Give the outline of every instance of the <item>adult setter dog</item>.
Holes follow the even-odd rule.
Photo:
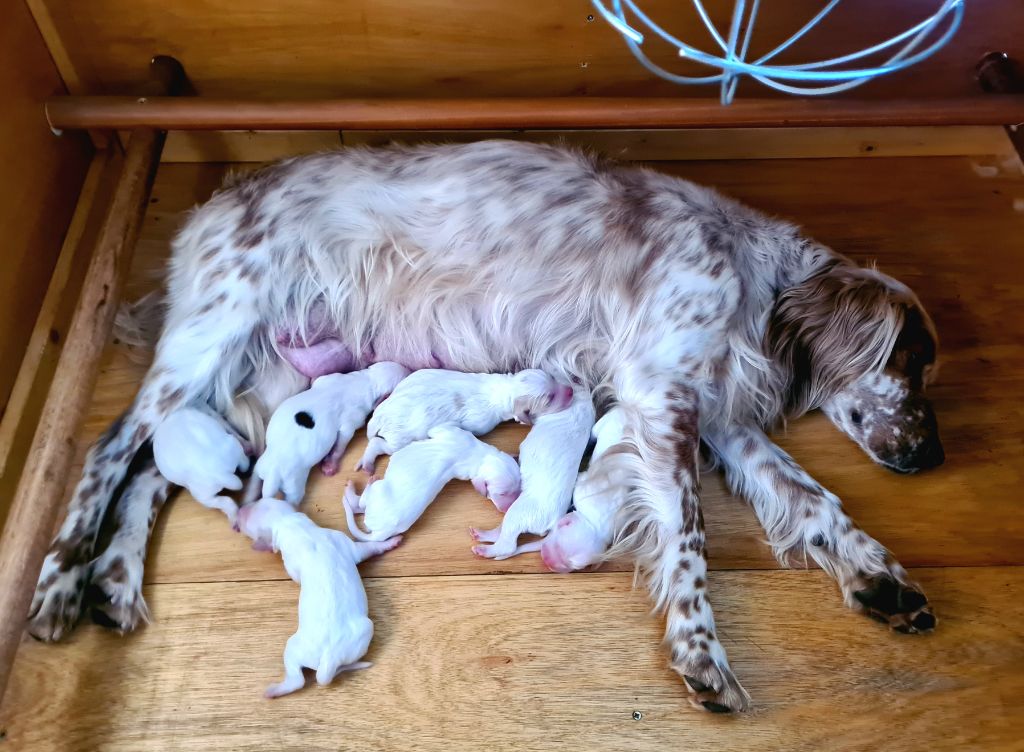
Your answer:
[[[103,623],[129,631],[147,616],[141,590],[146,539],[168,486],[154,475],[144,452],[157,424],[174,409],[209,402],[259,447],[266,417],[278,403],[309,383],[287,360],[302,348],[328,348],[342,371],[380,360],[476,372],[511,372],[536,367],[594,390],[600,412],[617,403],[625,414],[625,440],[595,463],[630,479],[611,554],[633,556],[658,608],[666,614],[671,667],[683,677],[694,705],[715,712],[745,709],[750,700],[727,664],[706,592],[705,536],[699,500],[698,455],[702,440],[725,470],[730,486],[750,501],[780,562],[813,560],[836,579],[848,605],[905,632],[927,631],[936,624],[925,597],[885,547],[854,525],[839,502],[763,433],[775,423],[819,408],[876,462],[904,474],[943,462],[934,412],[922,393],[933,375],[937,342],[932,323],[911,289],[872,268],[862,268],[781,222],[684,180],[546,145],[494,141],[465,145],[352,149],[284,161],[231,181],[191,215],[175,240],[166,295],[166,314],[154,361],[132,406],[93,446],[64,523],[43,566],[28,625],[35,637],[55,641],[70,629],[85,606]],[[105,553],[94,559],[97,528],[113,500],[119,527]]]

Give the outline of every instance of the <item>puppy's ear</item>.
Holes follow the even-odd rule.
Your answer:
[[[906,310],[905,302],[886,282],[884,276],[873,270],[837,263],[784,291],[778,296],[765,333],[764,350],[779,370],[786,386],[784,404],[787,414],[797,415],[819,406],[845,385],[885,363],[900,330]]]

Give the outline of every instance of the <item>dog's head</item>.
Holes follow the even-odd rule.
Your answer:
[[[923,391],[936,375],[937,338],[932,322],[911,289],[876,270],[838,262],[801,283],[780,293],[766,332],[766,351],[780,370],[785,386],[785,412],[794,416],[818,407],[875,461],[894,471],[906,473],[941,465],[945,458],[934,412]]]

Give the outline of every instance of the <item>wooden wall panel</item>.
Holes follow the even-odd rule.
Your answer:
[[[23,0],[0,0],[0,99],[4,102],[0,125],[0,227],[3,233],[0,269],[0,407],[5,406],[75,204],[91,151],[84,136],[73,135],[57,138],[49,130],[41,105],[48,96],[64,91],[61,80]]]
[[[87,92],[130,93],[146,78],[148,60],[157,52],[181,58],[200,94],[254,96],[483,96],[613,95],[718,96],[713,89],[676,86],[652,77],[634,61],[620,38],[600,17],[588,22],[592,9],[585,0],[289,0],[252,0],[242,4],[229,0],[29,0],[39,17],[52,19],[51,49],[60,49]],[[1024,4],[1017,0],[969,2],[965,23],[954,43],[912,71],[868,84],[853,95],[866,97],[978,95],[971,70],[982,54],[994,49],[1024,54]],[[824,25],[778,59],[782,63],[846,53],[913,25],[939,6],[939,0],[858,0],[840,4]],[[822,0],[773,0],[765,3],[752,51],[766,51],[796,30],[822,6]],[[673,0],[645,0],[642,7],[678,35],[711,48],[690,3]],[[733,0],[706,0],[722,30]],[[654,57],[683,72],[674,51],[663,46]],[[740,93],[767,93],[761,85],[746,83]]]

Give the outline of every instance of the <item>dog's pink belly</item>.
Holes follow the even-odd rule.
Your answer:
[[[289,364],[306,377],[310,379],[333,373],[344,373],[364,368],[376,362],[387,361],[397,362],[413,370],[425,368],[445,368],[446,364],[434,351],[425,349],[421,352],[394,352],[389,348],[379,352],[371,342],[358,353],[335,336],[327,336],[321,332],[305,344],[291,334],[279,334],[277,338],[279,352]]]
[[[307,346],[295,346],[279,344],[278,349],[287,362],[307,378],[314,379],[320,376],[335,373],[343,373],[358,369],[359,365],[351,349],[338,339],[328,338]]]

